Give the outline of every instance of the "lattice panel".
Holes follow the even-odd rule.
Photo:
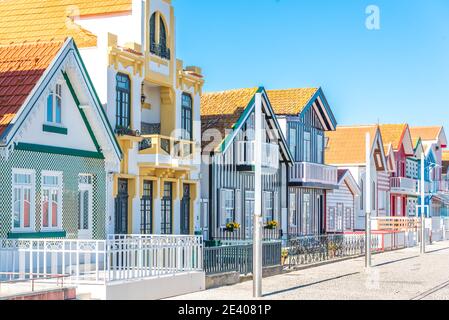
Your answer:
[[[11,230],[12,222],[12,168],[23,169],[31,169],[36,171],[35,198],[36,207],[35,212],[36,232],[41,231],[41,218],[42,214],[41,203],[41,171],[56,171],[63,172],[62,228],[67,232],[67,238],[78,238],[78,178],[79,174],[89,174],[93,175],[93,202],[92,231],[94,239],[104,239],[106,233],[105,228],[106,220],[106,177],[104,160],[32,152],[19,150],[15,150],[10,156],[8,160],[0,159],[0,238],[5,238]]]

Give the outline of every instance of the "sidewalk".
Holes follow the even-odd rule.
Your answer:
[[[426,248],[428,253],[423,257],[420,256],[418,247],[376,255],[373,256],[373,268],[367,273],[364,268],[364,258],[359,258],[276,276],[263,280],[264,299],[283,300],[396,300],[423,299],[439,299],[449,300],[449,242],[440,242]],[[252,298],[252,282],[246,282],[232,286],[219,288],[174,298],[181,300],[243,300]]]

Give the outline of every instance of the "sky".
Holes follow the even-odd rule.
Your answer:
[[[187,65],[201,66],[206,82],[203,91],[219,91],[238,88],[263,86],[267,89],[276,89],[302,87],[322,87],[339,125],[386,123],[408,123],[412,126],[423,125],[444,125],[449,136],[449,0],[443,0],[200,0],[173,0],[176,18],[177,56]],[[365,10],[372,4],[379,9],[379,16]],[[367,19],[371,27],[374,21],[379,21],[379,29],[366,28]]]

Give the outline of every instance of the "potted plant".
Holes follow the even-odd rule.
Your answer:
[[[331,259],[335,258],[337,250],[338,250],[338,248],[337,244],[333,242],[329,242],[328,245],[328,254],[330,259]]]
[[[266,227],[265,225],[265,229],[272,230],[276,229],[278,225],[278,222],[274,220],[267,222]]]
[[[234,232],[236,230],[240,229],[240,224],[236,222],[229,222],[231,223],[227,223],[226,226],[225,231],[233,233],[231,232]]]
[[[287,259],[289,255],[288,250],[289,249],[284,248],[283,250],[282,248],[281,257],[281,265],[284,266]]]

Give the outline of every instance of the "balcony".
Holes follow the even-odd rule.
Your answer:
[[[236,163],[240,170],[244,170],[253,171],[256,163],[255,156],[255,141],[239,141],[237,144],[237,159]],[[277,171],[279,168],[279,163],[280,159],[279,152],[279,145],[275,144],[263,143],[262,146],[262,157],[261,162],[263,169],[271,169],[268,171]]]
[[[418,180],[408,178],[400,177],[392,177],[394,178],[390,178],[390,182],[391,192],[393,193],[408,194],[412,194],[414,195],[418,193],[419,189]]]
[[[174,159],[187,159],[192,158],[195,152],[195,143],[191,141],[182,140],[164,136],[160,135],[144,135],[139,145],[139,155],[159,155],[173,158]]]
[[[289,180],[291,185],[295,185],[313,187],[320,187],[329,188],[333,189],[337,187],[338,179],[338,170],[336,167],[319,164],[315,163],[301,162],[296,162],[290,170],[289,175]]]
[[[167,60],[170,60],[171,58],[171,50],[164,45],[157,44],[153,42],[150,46],[150,52],[155,55]]]

